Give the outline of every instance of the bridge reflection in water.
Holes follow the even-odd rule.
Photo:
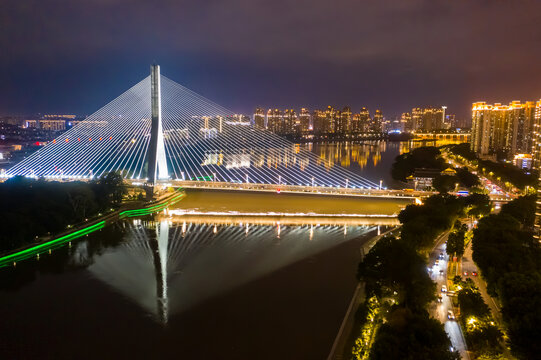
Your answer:
[[[203,301],[304,259],[308,258],[354,238],[367,235],[380,227],[363,225],[359,226],[351,222],[341,226],[324,224],[325,219],[314,219],[312,224],[307,219],[303,225],[279,223],[264,225],[240,221],[226,225],[217,220],[200,218],[177,221],[163,219],[159,221],[143,221],[139,219],[122,223],[126,231],[122,244],[95,257],[88,269],[94,276],[139,305],[159,322],[165,325],[171,316],[185,311]],[[72,259],[86,259],[86,243],[81,241],[76,247]]]

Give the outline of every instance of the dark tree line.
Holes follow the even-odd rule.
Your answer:
[[[512,352],[520,359],[531,359],[538,358],[541,353],[541,344],[539,340],[541,336],[541,311],[541,252],[538,241],[533,238],[532,229],[535,204],[535,196],[529,196],[520,198],[503,206],[500,213],[483,218],[479,223],[472,240],[473,257],[487,283],[487,289],[493,296],[497,296],[502,304],[502,315],[507,328]]]
[[[392,166],[391,175],[396,180],[405,181],[408,176],[412,175],[417,168],[424,168],[437,169],[441,171],[447,168],[447,164],[441,155],[440,148],[436,147],[421,147],[410,152],[397,156]],[[457,184],[461,185],[467,188],[475,187],[480,185],[480,180],[478,176],[472,173],[465,167],[456,170],[456,175],[439,175],[434,178],[433,182],[433,186],[439,193],[447,193],[453,190]]]
[[[2,203],[0,210],[0,218],[3,219],[4,225],[0,234],[0,251],[13,249],[34,241],[37,236],[44,236],[65,230],[67,226],[80,222],[110,208],[119,206],[125,193],[125,188],[120,175],[116,173],[109,173],[94,181],[90,182],[66,182],[66,183],[46,181],[42,179],[31,179],[23,177],[13,177],[0,184],[0,196]]]
[[[416,168],[430,168],[444,170],[446,166],[445,161],[441,156],[440,150],[436,147],[421,147],[404,154],[397,156],[392,166],[391,173],[394,180],[406,181],[407,176],[411,176]]]

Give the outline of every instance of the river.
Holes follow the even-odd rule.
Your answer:
[[[355,275],[360,245],[385,228],[372,225],[338,224],[277,224],[238,222],[231,224],[157,216],[124,220],[37,258],[26,260],[0,270],[0,359],[102,359],[117,358],[138,359],[161,358],[210,359],[325,359],[331,348],[356,285]],[[405,143],[374,142],[361,145],[342,144],[306,145],[331,166],[341,165],[374,181],[381,179],[391,188],[393,184],[388,174],[394,158],[410,146]]]

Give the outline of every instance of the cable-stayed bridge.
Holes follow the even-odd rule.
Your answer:
[[[22,176],[63,181],[90,180],[112,171],[119,171],[127,181],[135,185],[161,185],[191,187],[209,187],[217,189],[305,192],[321,194],[373,196],[403,196],[414,197],[430,195],[431,192],[416,191],[386,190],[379,184],[338,166],[326,167],[324,161],[316,155],[285,139],[268,131],[253,128],[250,123],[231,111],[207,99],[160,74],[159,66],[151,65],[151,74],[71,129],[2,174],[3,178]]]
[[[18,175],[63,180],[80,180],[96,178],[109,171],[120,171],[126,179],[154,184],[165,181],[206,181],[238,184],[243,183],[314,186],[375,189],[380,185],[339,167],[327,168],[317,156],[270,132],[254,129],[250,123],[237,116],[232,112],[161,75],[158,66],[153,66],[150,75],[37,152],[9,169],[5,175],[9,177]]]

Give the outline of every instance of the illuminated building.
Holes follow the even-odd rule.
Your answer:
[[[311,118],[309,110],[305,108],[301,108],[298,118],[298,130],[299,128],[301,133],[308,133],[311,129]]]
[[[38,120],[24,120],[24,128],[36,128],[45,130],[49,130],[58,131],[66,129],[66,120],[50,119],[42,119]]]
[[[420,108],[413,108],[412,111],[411,116],[412,120],[412,130],[417,130],[422,128],[422,119],[424,111]]]
[[[377,132],[382,132],[383,120],[384,122],[383,116],[381,110],[376,110],[373,117],[370,128],[370,131]]]
[[[267,129],[274,133],[281,133],[282,131],[282,125],[283,121],[282,117],[282,113],[280,110],[276,109],[269,109],[267,112]]]
[[[46,119],[65,120],[72,120],[76,119],[76,115],[71,114],[69,115],[56,115],[46,114],[48,115],[43,115],[43,118]]]
[[[371,122],[369,110],[365,107],[363,107],[359,113],[360,117],[359,130],[361,132],[366,132],[369,130],[370,122]]]
[[[531,169],[533,160],[532,155],[528,154],[516,154],[513,160],[513,164],[518,167],[522,169]]]
[[[405,112],[407,113],[402,113],[400,121],[403,129],[406,131],[410,131],[414,129],[413,124],[412,117],[411,113]]]
[[[510,157],[520,153],[530,153],[532,148],[533,141],[532,130],[534,128],[535,112],[536,107],[534,102],[527,102],[513,101],[508,105],[504,105],[497,103],[490,105],[485,102],[477,102],[472,105],[472,134],[471,149],[482,157],[489,156],[500,155],[504,157]]]
[[[410,125],[407,130],[424,131],[429,131],[438,130],[443,129],[451,127],[444,122],[445,112],[446,107],[429,107],[421,108],[417,107],[412,109],[411,116]],[[408,113],[405,114],[409,115]]]
[[[351,127],[351,131],[355,133],[361,132],[360,131],[360,114],[357,113],[352,115]]]
[[[296,112],[292,109],[287,109],[284,111],[283,120],[282,130],[281,133],[284,134],[292,134],[296,132],[296,129],[295,129],[297,121],[297,117]]]
[[[315,110],[313,113],[313,130],[314,134],[320,135],[326,133],[327,131],[326,113],[323,111],[319,110]]]
[[[337,116],[339,119],[339,111],[335,110],[332,106],[328,106],[326,112],[325,111],[326,123],[327,132],[330,133],[335,133],[336,129]]]
[[[336,116],[336,120],[335,124],[336,124],[335,132],[339,134],[345,134],[350,132],[351,130],[351,110],[350,108],[346,106],[342,111],[337,113]]]
[[[260,108],[256,108],[253,119],[254,123],[254,127],[258,129],[266,129],[265,117],[265,113],[264,109]]]

